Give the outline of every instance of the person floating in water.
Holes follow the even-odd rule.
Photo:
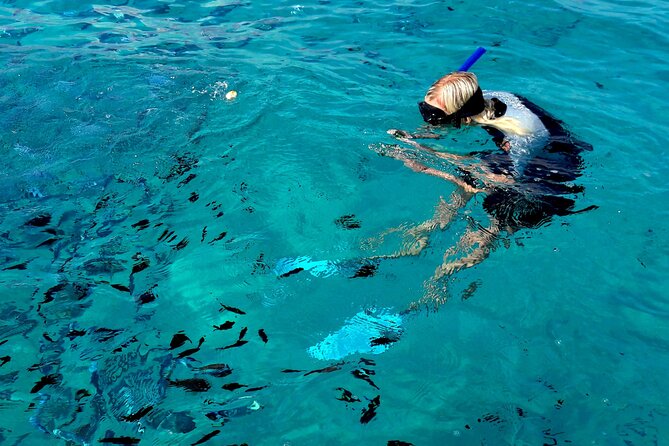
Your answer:
[[[581,174],[583,163],[580,153],[586,150],[592,150],[592,146],[575,138],[564,128],[563,123],[524,97],[506,92],[482,91],[474,73],[458,71],[443,76],[430,87],[419,109],[425,121],[432,126],[480,126],[490,134],[498,149],[461,155],[438,151],[416,142],[415,139],[440,138],[435,133],[415,134],[391,128],[387,133],[421,152],[426,152],[454,167],[453,174],[426,165],[418,161],[411,151],[396,145],[383,153],[400,160],[414,171],[435,176],[453,183],[456,187],[448,202],[441,198],[433,218],[405,231],[412,240],[396,253],[380,257],[388,258],[419,254],[428,244],[429,234],[438,228],[444,230],[457,213],[475,195],[484,194],[483,207],[489,217],[489,224],[485,227],[479,224],[469,228],[454,247],[446,251],[443,263],[437,268],[433,277],[434,281],[462,269],[477,265],[489,255],[501,233],[512,234],[524,228],[536,228],[550,221],[552,217],[573,214],[597,208],[592,206],[578,211],[574,210],[574,196],[583,192],[585,188],[573,183]]]

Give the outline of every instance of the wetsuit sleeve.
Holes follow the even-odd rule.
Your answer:
[[[482,126],[482,127],[491,137],[493,141],[497,146],[501,148],[504,142],[505,136],[503,132],[498,129],[495,128],[490,126]]]

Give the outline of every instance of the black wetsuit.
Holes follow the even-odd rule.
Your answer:
[[[548,222],[553,215],[562,216],[596,208],[594,206],[578,211],[574,211],[574,195],[583,192],[583,186],[572,183],[582,174],[583,162],[580,153],[585,150],[592,150],[592,146],[576,139],[566,130],[561,122],[525,98],[515,95],[530,111],[538,117],[549,133],[549,139],[545,146],[536,152],[526,162],[521,174],[513,176],[514,184],[509,187],[495,186],[489,191],[483,202],[483,206],[487,213],[497,220],[501,228],[513,231],[524,228],[536,228]],[[500,149],[499,151],[478,153],[474,154],[495,174],[511,176],[514,169],[513,161],[508,153]],[[491,135],[498,146],[502,144],[505,135],[499,130],[491,127],[484,127]]]

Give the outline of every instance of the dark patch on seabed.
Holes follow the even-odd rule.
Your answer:
[[[345,215],[340,217],[335,220],[335,224],[341,228],[349,230],[355,229],[359,229],[361,226],[360,220],[356,219],[354,214]]]

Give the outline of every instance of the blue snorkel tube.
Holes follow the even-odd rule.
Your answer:
[[[457,71],[468,71],[478,60],[486,51],[486,49],[482,47],[478,47],[460,67]]]

